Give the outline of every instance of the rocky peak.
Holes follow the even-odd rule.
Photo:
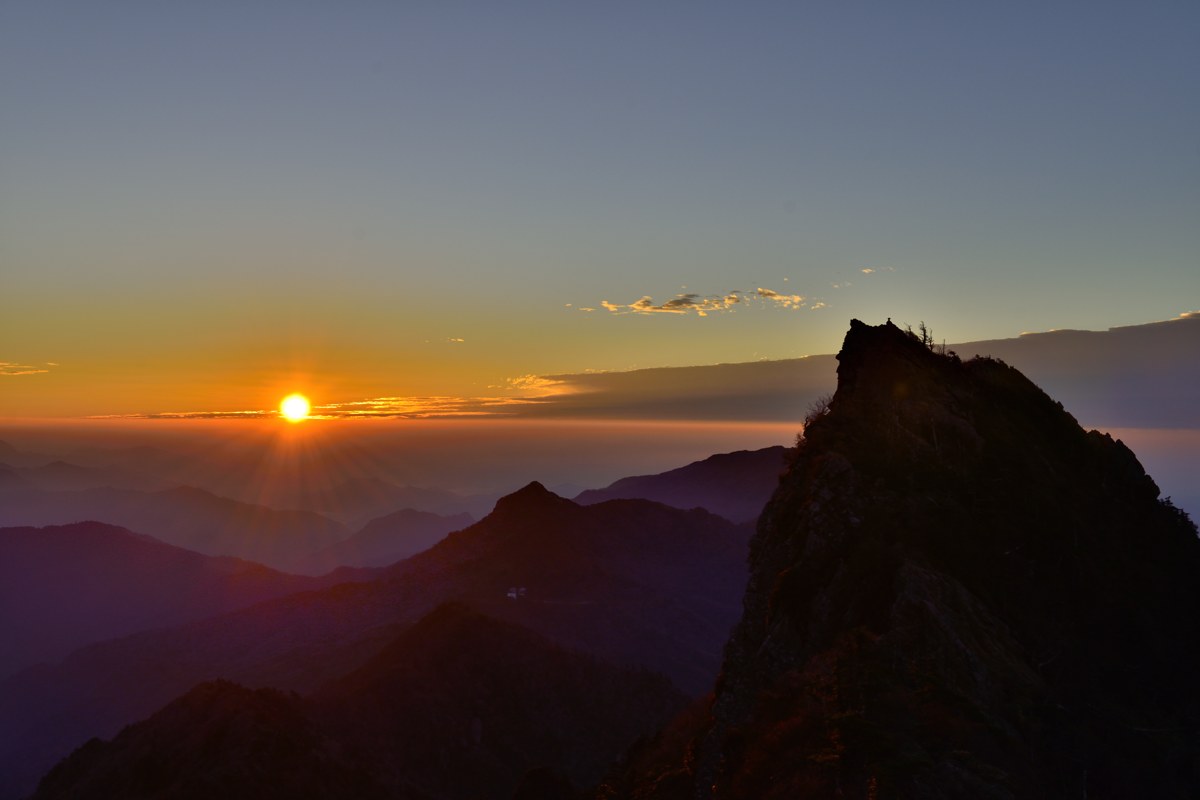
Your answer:
[[[1189,666],[1200,662],[1200,544],[1187,516],[1159,500],[1157,488],[1128,449],[1104,434],[1084,431],[1070,414],[1015,369],[989,357],[964,361],[893,325],[869,326],[854,320],[839,356],[838,390],[826,409],[813,415],[778,490],[763,512],[754,542],[743,617],[730,641],[708,728],[697,740],[689,764],[695,796],[727,798],[816,797],[1059,797],[1190,796],[1200,787],[1200,705]]]

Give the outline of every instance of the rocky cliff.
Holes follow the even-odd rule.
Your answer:
[[[854,321],[839,355],[838,390],[827,406],[814,412],[778,490],[764,511],[752,547],[743,618],[729,643],[711,711],[693,730],[685,753],[654,742],[633,752],[629,766],[601,788],[601,796],[754,798],[895,797],[1194,797],[1200,789],[1200,695],[1194,683],[1200,652],[1200,542],[1188,517],[1161,499],[1156,486],[1122,442],[1080,428],[1074,418],[1016,370],[994,359],[961,360],[892,325],[873,327]]]

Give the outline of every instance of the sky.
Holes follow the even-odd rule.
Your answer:
[[[87,3],[2,1],[0,17],[0,418],[95,417],[268,409],[294,390],[319,403],[366,403],[378,398],[512,397],[553,375],[792,358],[836,351],[850,319],[930,324],[937,338],[968,342],[1068,327],[1092,330],[1175,318],[1200,306],[1200,5],[1181,2],[509,3],[407,2]]]

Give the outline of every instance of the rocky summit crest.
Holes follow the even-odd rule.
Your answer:
[[[1188,517],[1158,497],[1158,489],[1126,446],[1104,434],[1083,430],[1071,415],[1015,369],[993,358],[963,359],[893,325],[869,326],[854,320],[838,358],[838,391],[828,403],[814,410],[785,477],[762,515],[752,547],[744,614],[729,644],[710,716],[693,737],[689,756],[670,764],[632,761],[623,779],[630,795],[664,798],[971,797],[1189,797],[1200,789],[1200,695],[1194,690],[1194,667],[1200,660],[1200,542]]]

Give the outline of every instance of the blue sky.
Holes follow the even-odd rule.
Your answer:
[[[480,393],[521,375],[782,358],[836,350],[850,318],[930,323],[937,335],[959,342],[1062,327],[1098,329],[1171,317],[1200,307],[1200,7],[1190,3],[673,3],[643,4],[6,2],[0,16],[0,362],[56,366],[24,380],[5,414],[78,413],[72,393],[91,385],[96,412],[191,410],[187,402],[254,408],[251,395],[307,379],[342,401],[385,394]],[[638,313],[684,293],[711,313]],[[759,288],[803,300],[789,304],[765,299]]]

